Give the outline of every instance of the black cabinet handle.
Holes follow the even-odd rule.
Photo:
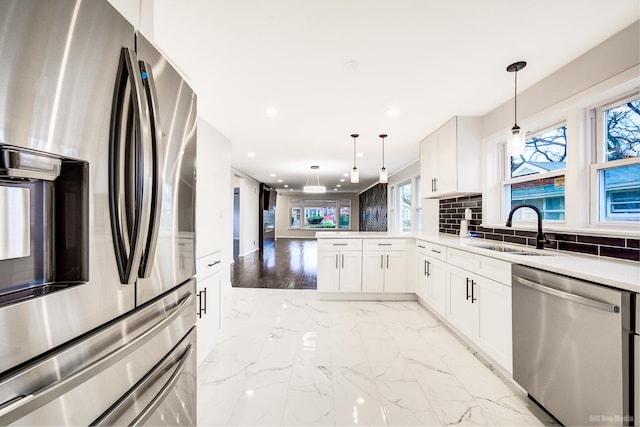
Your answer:
[[[221,260],[217,260],[212,263],[208,263],[207,265],[208,267],[212,267],[216,265],[221,263]]]
[[[469,290],[469,283],[470,281],[468,277],[466,279],[466,300],[468,301],[470,299]]]
[[[197,293],[198,299],[198,310],[197,314],[198,318],[201,318],[203,314],[206,314],[206,286],[203,290]]]
[[[472,303],[478,300],[475,298],[474,293],[474,285],[476,284],[474,280],[471,280],[471,301]]]
[[[427,277],[430,277],[430,261],[426,261],[426,265],[427,269],[426,271]]]

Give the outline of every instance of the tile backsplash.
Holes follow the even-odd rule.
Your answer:
[[[474,194],[465,196],[447,199],[441,199],[439,205],[439,232],[450,234],[460,234],[460,222],[464,217],[465,209],[470,208],[472,212],[472,219],[468,221],[468,230],[480,238],[507,243],[535,246],[535,231],[515,230],[511,228],[492,228],[482,227],[482,194]],[[545,247],[551,249],[636,261],[640,261],[640,240],[634,238],[601,236],[555,232],[544,232],[549,242]]]

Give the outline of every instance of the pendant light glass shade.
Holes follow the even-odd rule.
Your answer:
[[[359,170],[354,166],[355,167],[351,170],[351,174],[350,177],[351,183],[359,183]]]
[[[359,171],[356,166],[356,138],[359,137],[359,134],[350,134],[353,139],[353,163],[354,165],[352,170],[351,171],[350,179],[351,183],[359,183]]]
[[[528,64],[524,61],[520,61],[509,65],[506,70],[514,73],[514,125],[511,130],[511,136],[509,142],[509,149],[511,157],[519,157],[524,154],[525,143],[526,139],[526,132],[523,131],[517,123],[517,73]]]
[[[388,173],[384,165],[384,142],[385,138],[389,135],[383,134],[379,135],[379,136],[382,140],[382,166],[379,172],[379,182],[382,183],[388,183]]]

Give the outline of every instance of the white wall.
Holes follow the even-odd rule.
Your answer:
[[[289,200],[305,198],[317,200],[324,200],[347,199],[351,200],[351,231],[358,231],[359,227],[359,194],[347,193],[332,193],[313,195],[295,195],[297,196],[283,195],[278,191],[276,205],[276,238],[294,238],[298,239],[313,238],[318,230],[293,229],[289,229]],[[326,230],[329,231],[336,231],[334,230]]]
[[[259,183],[251,178],[237,171],[234,171],[234,186],[240,189],[240,206],[239,243],[239,256],[243,257],[250,254],[258,249],[259,237],[258,211],[259,207]]]
[[[233,225],[233,193],[231,169],[231,141],[219,132],[203,119],[198,117],[197,130],[197,144],[198,150],[197,159],[196,204],[196,256],[199,258],[217,251],[222,251],[226,262],[230,263],[233,258],[233,237],[232,233]],[[230,274],[229,269],[224,269],[225,276],[224,283],[230,282]]]
[[[550,125],[554,119],[575,121],[576,109],[582,108],[599,98],[615,96],[619,92],[639,87],[638,83],[640,76],[640,42],[639,21],[635,23],[566,65],[518,95],[518,124],[526,131],[536,130],[539,126]],[[513,99],[489,111],[482,119],[483,125],[483,154],[479,160],[483,166],[483,182],[495,182],[499,165],[492,163],[491,147],[486,142],[504,141],[513,123]],[[483,224],[499,223],[499,207],[501,202],[499,190],[486,191],[487,186],[483,184]],[[438,211],[437,200],[423,199],[422,203],[424,216],[423,233],[436,233],[438,229]],[[567,203],[576,203],[584,194],[567,194]],[[583,224],[585,219],[573,219],[576,226]],[[525,79],[526,68],[518,79]],[[487,206],[493,207],[487,211]]]

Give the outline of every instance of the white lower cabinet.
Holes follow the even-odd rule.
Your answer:
[[[214,348],[215,334],[221,330],[221,299],[224,274],[222,270],[224,264],[221,250],[198,259],[197,266],[197,310],[196,314],[197,334],[197,360],[199,365],[204,361],[206,357]]]
[[[510,276],[511,264],[507,262],[450,248],[449,252],[454,252],[453,256],[449,255],[449,259],[456,258],[465,260],[464,266],[475,265],[474,271],[464,269],[451,263],[447,264],[447,303],[446,318],[451,325],[473,342],[476,346],[504,368],[507,372],[512,372],[512,340],[511,295]],[[506,281],[509,276],[509,282],[503,284],[495,279]],[[470,256],[474,263],[468,263]]]
[[[393,293],[401,293],[406,291],[406,257],[404,252],[398,251],[363,251],[362,267],[363,271],[362,280],[362,292],[369,293],[378,293],[382,292]]]
[[[446,248],[442,246],[419,240],[416,243],[416,270],[417,274],[416,283],[416,293],[420,299],[434,311],[441,316],[446,316],[446,310],[447,282],[446,271]]]
[[[509,372],[512,372],[512,332],[511,287],[484,277],[478,277],[477,291],[478,307],[477,320],[474,338],[478,346]]]
[[[448,303],[446,315],[449,321],[461,332],[469,338],[473,338],[477,314],[476,310],[478,306],[477,300],[474,295],[474,281],[468,276],[471,276],[468,271],[459,268],[452,265],[447,265],[447,275]]]
[[[318,244],[318,257],[317,290],[320,292],[361,292],[362,250],[362,243],[360,239],[337,239],[333,240],[320,240]]]

